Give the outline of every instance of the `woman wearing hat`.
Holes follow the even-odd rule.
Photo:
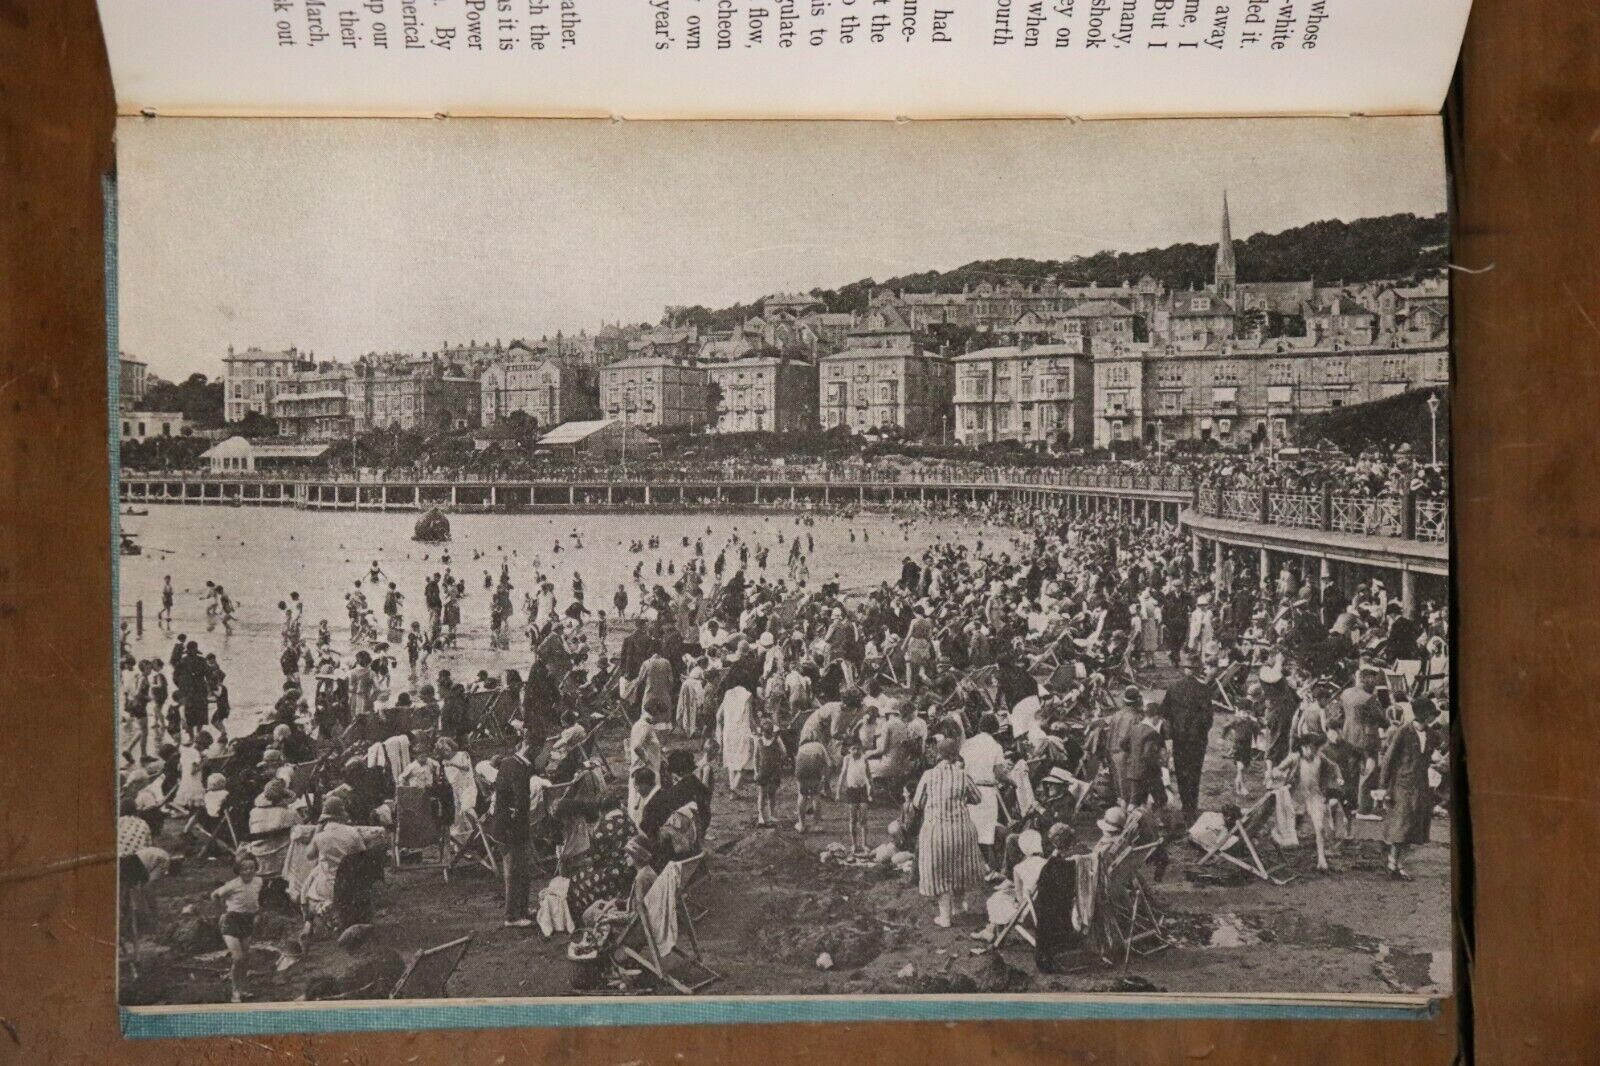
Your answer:
[[[753,693],[745,685],[730,676],[716,716],[716,737],[728,777],[730,793],[737,795],[745,772],[754,770],[755,744],[755,710]]]
[[[927,601],[919,601],[914,607],[914,616],[908,628],[904,648],[907,670],[907,682],[913,693],[930,677],[934,663],[933,637],[934,632],[932,623],[928,617]]]
[[[474,816],[478,800],[478,788],[470,754],[458,747],[451,737],[439,737],[435,744],[435,751],[442,773],[452,792],[454,816],[450,832],[453,839],[459,843],[468,840],[473,835]]]
[[[1144,708],[1143,694],[1136,685],[1125,686],[1119,708],[1109,716],[1105,729],[1104,745],[1110,759],[1114,784],[1118,796],[1125,802],[1130,802],[1132,794],[1132,777],[1128,767],[1129,749],[1128,740],[1134,728],[1140,721]]]
[[[250,839],[244,846],[245,850],[256,859],[258,871],[263,878],[270,881],[281,877],[292,828],[300,823],[299,813],[290,806],[294,798],[288,787],[280,778],[271,778],[255,800],[249,815],[248,825]]]
[[[387,830],[373,826],[355,826],[348,824],[350,813],[342,796],[330,796],[324,803],[317,830],[308,846],[306,856],[312,867],[305,886],[305,901],[308,911],[307,930],[309,934],[310,917],[337,909],[341,927],[364,920],[370,909],[371,886],[382,877],[381,850],[387,839]],[[340,867],[347,862],[355,862],[343,880],[339,879]],[[375,851],[374,859],[364,858]]]
[[[937,764],[923,774],[913,795],[912,805],[922,813],[918,844],[919,894],[939,901],[935,925],[948,929],[961,894],[982,884],[984,868],[977,832],[967,808],[981,801],[980,793],[958,761],[960,745],[953,737],[942,737],[936,746]]]
[[[1067,823],[1056,822],[1049,826],[1047,838],[1050,853],[1038,872],[1034,897],[1035,939],[1035,964],[1040,973],[1057,973],[1056,957],[1081,939],[1073,923],[1073,912],[1077,895],[1077,864],[1069,855],[1077,840]]]

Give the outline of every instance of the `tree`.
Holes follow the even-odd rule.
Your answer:
[[[1350,220],[1322,220],[1272,234],[1260,233],[1235,241],[1240,282],[1316,279],[1319,284],[1414,278],[1443,268],[1448,244],[1448,220],[1445,214],[1422,217],[1407,213]],[[881,288],[919,292],[957,293],[982,283],[1035,285],[1051,278],[1070,285],[1116,286],[1149,275],[1173,291],[1211,284],[1218,245],[1186,242],[1134,252],[1103,251],[1061,260],[1039,260],[1014,257],[974,261],[949,271],[924,271],[883,279],[864,278],[833,289],[815,288],[809,291],[832,312],[865,312],[873,292]],[[693,307],[673,309],[679,325],[698,324],[704,329],[731,329],[760,310],[757,304],[738,304],[720,309]]]
[[[119,463],[123,468],[131,470],[153,470],[194,469],[203,465],[200,458],[210,445],[207,439],[184,435],[174,437],[162,436],[150,437],[143,441],[131,440],[121,441],[119,453]]]
[[[953,357],[986,347],[993,343],[992,336],[980,333],[975,328],[953,323],[931,323],[918,339],[924,348]]]
[[[707,384],[705,393],[706,411],[706,428],[714,428],[720,419],[721,409],[724,399],[723,389],[718,382],[712,381]]]
[[[506,426],[514,435],[515,442],[518,449],[525,452],[531,452],[540,437],[540,427],[537,419],[524,410],[513,410],[507,414],[504,420]]]
[[[278,436],[278,427],[275,420],[256,411],[249,411],[237,425],[237,430],[239,434],[252,439]]]
[[[224,384],[220,381],[210,381],[204,373],[193,373],[181,383],[159,381],[149,386],[144,397],[137,405],[137,409],[148,411],[181,412],[189,423],[202,428],[216,428],[224,423]]]

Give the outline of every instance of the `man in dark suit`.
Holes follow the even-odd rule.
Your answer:
[[[496,765],[497,774],[494,787],[494,815],[496,836],[504,849],[503,862],[505,885],[504,926],[525,929],[533,924],[528,914],[528,901],[530,882],[530,821],[532,764],[531,737],[525,733],[516,748],[499,759]]]
[[[1161,708],[1169,726],[1173,757],[1173,771],[1184,816],[1192,821],[1197,814],[1200,779],[1214,716],[1211,687],[1203,681],[1203,667],[1198,657],[1191,654],[1184,658],[1184,673],[1167,691]]]
[[[618,667],[622,678],[627,681],[633,681],[642,665],[656,649],[656,642],[649,626],[642,622],[624,639],[620,653]]]

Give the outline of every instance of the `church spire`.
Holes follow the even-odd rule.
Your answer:
[[[1220,238],[1216,257],[1214,282],[1218,295],[1230,297],[1234,290],[1236,279],[1236,267],[1230,221],[1227,193],[1224,189],[1223,197]]]

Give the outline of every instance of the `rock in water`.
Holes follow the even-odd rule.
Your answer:
[[[439,508],[432,508],[417,520],[414,529],[413,540],[424,543],[444,543],[451,541],[451,529],[448,517]]]

